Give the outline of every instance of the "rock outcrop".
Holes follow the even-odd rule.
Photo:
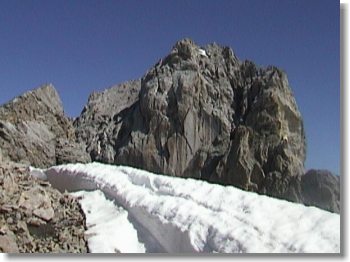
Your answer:
[[[340,177],[334,175],[330,172],[326,170],[317,170],[313,169],[308,171],[305,175],[301,176],[301,181],[300,185],[301,189],[302,201],[305,205],[316,206],[325,210],[332,212],[340,213]]]
[[[176,43],[169,55],[162,59],[139,81],[125,84],[115,89],[92,95],[82,114],[75,123],[78,137],[83,141],[87,141],[88,151],[93,160],[109,163],[128,165],[174,176],[198,178],[213,182],[237,186],[244,189],[284,198],[289,194],[288,190],[293,177],[303,174],[306,146],[302,119],[284,72],[274,67],[260,68],[248,61],[240,61],[230,48],[212,44],[205,47],[199,47],[191,40],[185,39]]]
[[[108,163],[114,163],[117,137],[121,127],[126,118],[128,118],[133,105],[138,100],[141,84],[141,80],[135,80],[111,87],[100,93],[95,92],[91,94],[88,100],[88,104],[84,108],[80,116],[75,120],[74,125],[76,129],[76,134],[80,143],[86,144],[87,150],[93,160]]]
[[[62,194],[58,191],[52,188],[48,182],[35,179],[34,177],[30,176],[28,167],[8,161],[0,163],[0,252],[13,253],[23,252],[28,253],[45,253],[49,252],[80,253],[87,253],[87,244],[84,233],[85,231],[85,219],[82,211],[76,199],[67,194]]]
[[[75,133],[72,121],[67,118],[64,113],[61,101],[57,92],[53,86],[49,84],[28,92],[16,98],[4,105],[0,106],[0,146],[3,157],[9,160],[30,164],[39,167],[48,167],[57,164],[68,162],[87,162],[91,160],[89,156],[85,151],[85,145],[75,143]]]

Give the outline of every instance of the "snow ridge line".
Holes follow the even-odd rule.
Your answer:
[[[224,187],[190,179],[167,177],[128,167],[109,166],[95,163],[84,165],[78,164],[53,167],[46,171],[47,177],[53,186],[63,191],[88,190],[100,189],[109,198],[115,201],[129,212],[130,219],[139,233],[140,239],[145,239],[146,252],[168,252],[173,253],[202,252],[331,252],[339,252],[340,241],[339,232],[339,216],[314,208],[307,207],[242,191],[232,187]],[[298,230],[299,224],[303,226]],[[315,240],[314,243],[308,239]],[[319,230],[309,230],[315,228]]]
[[[156,213],[145,212],[144,208],[128,203],[124,197],[119,194],[115,185],[111,185],[100,179],[93,180],[87,173],[77,172],[72,173],[70,169],[63,168],[58,171],[55,167],[49,169],[45,172],[50,183],[55,187],[61,191],[67,191],[72,192],[82,190],[94,190],[99,189],[105,194],[107,198],[113,200],[128,211],[129,215],[129,220],[138,231],[140,242],[144,242],[146,252],[155,253],[188,253],[199,252],[193,248],[188,235],[186,231],[183,231],[176,226],[169,223],[164,223],[164,218],[162,218]]]
[[[262,231],[259,228],[259,222],[261,225],[261,221],[257,221],[254,217],[248,215],[251,211],[249,196],[241,199],[241,204],[236,206],[232,206],[232,203],[224,197],[212,198],[215,199],[220,199],[220,203],[204,197],[205,196],[210,196],[213,190],[210,184],[204,181],[200,181],[192,179],[187,179],[159,176],[161,177],[153,177],[147,176],[148,172],[143,170],[138,170],[134,168],[123,166],[121,166],[119,170],[130,177],[130,182],[137,185],[144,186],[150,190],[154,194],[171,196],[185,199],[212,211],[212,212],[217,213],[217,217],[226,217],[228,212],[233,217],[240,221],[243,224],[252,228],[256,232],[259,237],[264,238]],[[263,195],[259,195],[255,193],[249,193],[250,195],[259,197],[259,198],[271,201],[278,205],[279,212],[283,213],[287,206],[285,204],[290,202],[285,200],[275,199]],[[280,245],[284,246],[285,250],[291,251],[296,249],[286,240],[280,241],[274,233],[274,231],[272,227],[269,235],[270,241],[279,242]],[[200,196],[193,194],[193,190],[186,190],[191,183],[197,187],[199,183],[203,187],[208,189],[203,191],[202,196]],[[175,190],[172,183],[166,184],[166,187],[162,186],[161,180],[169,180],[170,183],[174,178],[184,185]],[[231,191],[237,191],[236,188],[226,186],[224,191],[226,194],[235,193]],[[298,217],[297,221],[304,221],[306,217],[301,214]],[[319,225],[323,221],[315,221],[312,231]],[[297,203],[292,204],[305,208],[305,206]],[[319,210],[318,208],[312,207],[307,207],[312,209]],[[269,240],[265,239],[267,243]]]

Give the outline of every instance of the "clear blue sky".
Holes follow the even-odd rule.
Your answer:
[[[78,116],[87,100],[88,96],[93,90],[102,90],[114,84],[141,77],[157,60],[167,54],[176,41],[185,37],[190,37],[198,44],[203,45],[214,42],[231,47],[240,59],[249,59],[262,66],[275,65],[286,71],[300,110],[304,119],[308,148],[306,168],[327,168],[339,174],[340,154],[340,108],[339,27],[339,3],[334,0],[296,0],[292,1],[280,0],[242,0],[210,1],[202,0],[152,1],[90,0],[76,1],[29,1],[0,0],[0,104],[1,104],[26,91],[45,83],[53,83],[61,96],[67,115]]]

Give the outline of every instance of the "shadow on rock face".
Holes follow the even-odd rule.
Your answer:
[[[304,204],[314,206],[333,212],[340,213],[340,177],[334,175],[330,172],[326,170],[317,170],[311,169],[306,174],[301,177],[301,190]]]

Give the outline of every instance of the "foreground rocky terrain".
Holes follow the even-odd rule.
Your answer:
[[[51,186],[48,182],[37,180],[29,175],[29,170],[27,166],[9,162],[2,162],[0,166],[0,252],[11,253],[25,252],[28,253],[44,253],[49,252],[78,253],[87,252],[87,247],[84,234],[85,228],[85,220],[80,208],[76,199],[67,194],[62,194]]]
[[[167,56],[157,62],[141,79],[120,84],[104,91],[92,93],[80,116],[73,121],[65,116],[60,98],[52,85],[45,85],[21,96],[0,107],[0,147],[5,158],[39,167],[48,167],[56,164],[93,161],[137,167],[153,172],[182,177],[189,177],[226,185],[233,185],[242,189],[319,207],[334,212],[340,212],[339,178],[325,171],[315,170],[305,173],[306,142],[302,117],[299,111],[286,75],[283,71],[273,66],[262,68],[249,61],[240,61],[231,49],[214,44],[201,47],[188,38],[176,43]]]

